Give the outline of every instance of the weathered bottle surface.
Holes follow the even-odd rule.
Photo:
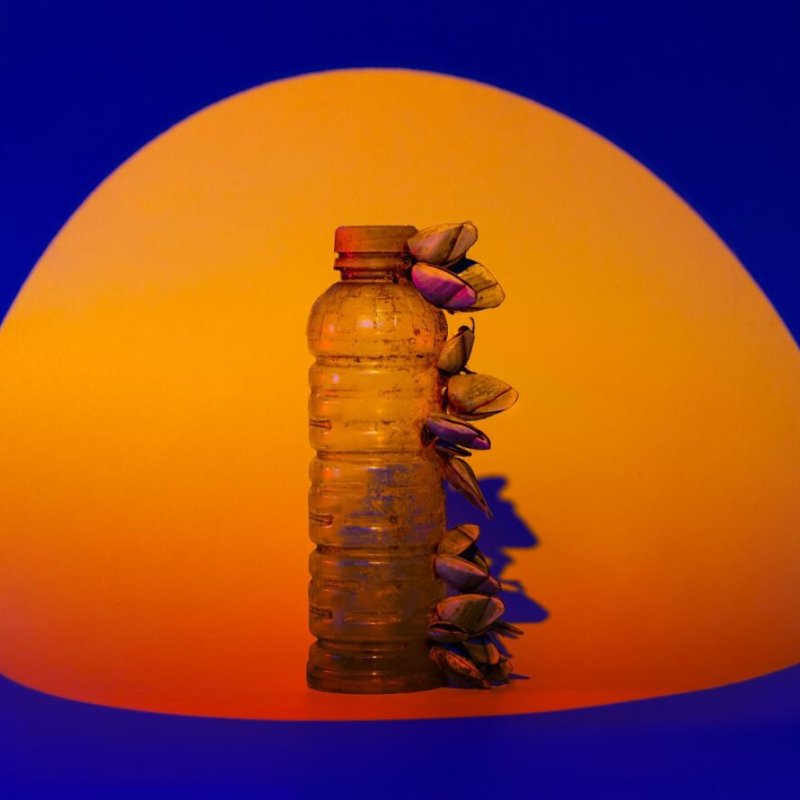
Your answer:
[[[429,304],[402,275],[408,257],[404,242],[416,232],[412,226],[350,226],[336,229],[335,246],[341,279],[314,302],[307,329],[309,347],[316,360],[310,369],[309,432],[316,455],[310,466],[309,518],[310,536],[316,547],[310,557],[309,613],[311,633],[318,639],[310,648],[307,675],[310,687],[335,692],[382,693],[422,690],[441,685],[440,674],[428,658],[425,640],[430,613],[445,592],[433,569],[434,549],[444,530],[445,517],[441,462],[431,448],[422,446],[421,430],[429,413],[439,409],[442,386],[435,360],[448,332],[443,313]]]

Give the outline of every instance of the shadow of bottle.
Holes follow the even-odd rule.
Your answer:
[[[504,548],[534,548],[539,541],[533,530],[518,514],[512,501],[500,496],[509,480],[504,476],[491,476],[478,480],[494,517],[490,521],[463,497],[448,486],[446,498],[447,527],[467,522],[477,523],[480,527],[479,547],[490,563],[491,574],[502,582],[503,589],[500,596],[507,610],[502,618],[512,623],[538,623],[548,618],[549,611],[527,594],[526,588],[520,580],[510,580],[503,577],[503,573],[514,560]]]

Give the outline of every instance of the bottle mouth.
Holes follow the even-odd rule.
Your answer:
[[[418,231],[414,226],[404,225],[364,225],[362,226],[341,226],[336,229],[335,234],[334,249],[340,257],[359,255],[402,255],[408,253],[407,240]]]

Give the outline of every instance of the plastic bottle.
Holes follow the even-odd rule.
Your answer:
[[[318,452],[310,466],[309,518],[310,536],[316,547],[310,556],[309,615],[311,633],[318,639],[310,648],[307,669],[308,685],[319,690],[358,693],[384,693],[422,690],[441,685],[441,675],[428,658],[425,637],[431,611],[445,592],[433,569],[434,549],[444,531],[445,518],[442,464],[431,447],[424,447],[420,433],[428,414],[439,408],[442,387],[435,359],[448,333],[443,313],[428,303],[402,274],[409,257],[404,242],[417,231],[413,226],[344,226],[335,232],[336,265],[342,277],[313,304],[307,330],[309,349],[317,359],[310,369],[309,429],[311,446]]]

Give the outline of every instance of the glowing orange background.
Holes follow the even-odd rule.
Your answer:
[[[0,496],[3,523],[0,564],[0,670],[11,678],[51,693],[99,703],[182,713],[271,718],[399,718],[515,713],[587,705],[708,687],[778,669],[799,660],[800,376],[797,347],[746,271],[696,214],[648,171],[604,139],[534,102],[468,80],[404,70],[359,69],[316,74],[273,83],[228,99],[182,122],[135,154],[88,198],[44,254],[0,330]],[[551,615],[515,645],[516,665],[534,679],[492,692],[445,690],[403,696],[345,697],[312,692],[304,687],[307,635],[307,366],[304,326],[311,303],[333,279],[333,231],[340,224],[428,224],[474,219],[481,237],[471,253],[499,275],[509,298],[499,310],[480,313],[472,368],[510,380],[522,393],[516,408],[485,423],[495,448],[472,459],[479,475],[507,474],[508,498],[541,539],[540,547],[512,553],[517,562],[503,577],[520,578]]]

